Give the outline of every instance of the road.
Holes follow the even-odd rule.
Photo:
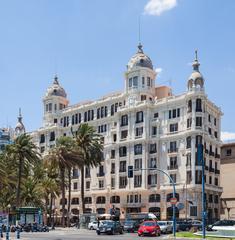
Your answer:
[[[51,231],[48,233],[24,233],[26,232],[21,233],[21,240],[76,240],[74,239],[81,240],[107,240],[111,239],[118,240],[136,240],[136,239],[140,240],[140,237],[138,237],[137,233],[125,233],[122,235],[98,235],[97,236],[96,231],[79,229],[78,229],[73,228],[69,229],[59,229]],[[167,239],[174,239],[172,238],[171,238],[167,235],[163,235],[155,238],[154,239],[160,239],[158,240]],[[11,236],[10,240],[15,240],[15,234],[11,234]],[[152,239],[153,239],[153,238],[145,237],[141,237],[141,240]],[[5,235],[4,233],[4,238],[2,239],[5,239]]]

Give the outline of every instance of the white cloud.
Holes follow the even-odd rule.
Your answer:
[[[235,133],[229,132],[221,132],[221,139],[222,141],[226,141],[235,140]]]
[[[177,6],[177,0],[149,0],[149,2],[145,5],[144,12],[146,14],[151,15],[155,15],[159,16],[160,15],[164,12],[169,10]]]

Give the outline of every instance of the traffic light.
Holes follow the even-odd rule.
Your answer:
[[[128,178],[133,178],[133,166],[128,166]]]

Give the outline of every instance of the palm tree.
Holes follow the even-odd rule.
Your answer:
[[[84,173],[84,168],[87,167],[95,167],[99,166],[103,158],[103,146],[102,139],[101,135],[97,134],[95,129],[91,126],[85,123],[86,124],[81,124],[76,132],[72,131],[74,138],[75,136],[76,146],[77,149],[80,153],[82,158],[80,162],[79,168],[81,173],[81,194],[82,212],[83,214],[85,210],[84,193],[84,180],[85,182]]]
[[[66,183],[65,185],[66,177],[66,169],[70,169],[74,166],[76,165],[80,158],[80,155],[74,151],[73,144],[73,139],[69,137],[63,136],[59,138],[58,138],[56,142],[56,147],[52,148],[48,155],[45,158],[47,164],[48,164],[54,169],[58,168],[61,182],[62,212],[62,226],[65,227],[65,189]]]
[[[25,169],[30,167],[33,164],[40,160],[40,154],[38,153],[36,145],[32,142],[32,140],[30,136],[26,134],[23,134],[16,138],[14,143],[6,146],[6,154],[8,158],[12,159],[12,161],[15,161],[18,170],[17,177],[16,198],[16,207],[19,207],[21,204],[21,200],[20,196],[21,190],[22,177],[25,172]]]

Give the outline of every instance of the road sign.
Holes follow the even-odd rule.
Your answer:
[[[177,198],[171,198],[170,201],[171,204],[174,205],[177,203]]]

